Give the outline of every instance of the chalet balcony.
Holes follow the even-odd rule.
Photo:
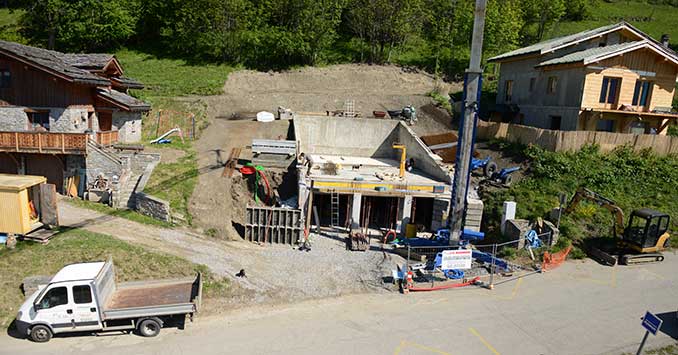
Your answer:
[[[105,147],[109,147],[113,145],[114,144],[118,143],[118,131],[99,131],[101,132],[96,132],[96,142],[100,145]]]
[[[87,143],[90,135],[86,133],[36,132],[12,132],[0,131],[0,151],[5,152],[32,153],[59,154],[76,154],[85,155],[87,152]]]

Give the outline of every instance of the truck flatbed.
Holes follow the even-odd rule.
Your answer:
[[[190,303],[192,299],[194,278],[189,280],[166,281],[148,285],[148,283],[139,284],[135,283],[131,284],[119,284],[107,305],[104,307],[104,311],[119,309],[155,306]]]

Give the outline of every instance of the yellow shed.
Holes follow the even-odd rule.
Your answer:
[[[37,228],[41,227],[39,210],[40,186],[46,183],[46,178],[41,176],[20,175],[0,174],[0,233],[6,233],[24,235]]]

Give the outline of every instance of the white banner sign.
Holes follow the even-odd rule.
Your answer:
[[[445,270],[452,269],[470,269],[472,265],[472,250],[466,249],[460,250],[446,250],[442,252],[442,256],[441,269]]]

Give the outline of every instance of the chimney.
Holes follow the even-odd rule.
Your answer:
[[[664,47],[669,48],[669,35],[667,34],[662,34],[661,39],[661,43]]]

